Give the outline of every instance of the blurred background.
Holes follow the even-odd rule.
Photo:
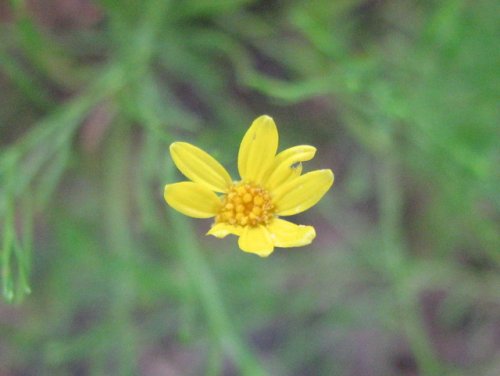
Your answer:
[[[493,0],[402,1],[398,0],[213,0],[0,0],[0,326],[0,375],[133,375],[156,376],[199,375],[500,375],[500,278],[498,132],[500,3]],[[316,145],[318,153],[305,169],[332,168],[336,184],[317,206],[292,220],[315,226],[318,235],[311,247],[277,250],[267,260],[239,251],[235,237],[220,240],[203,236],[211,221],[193,221],[173,211],[163,202],[163,185],[182,179],[169,158],[167,145],[178,139],[196,144],[220,160],[236,178],[236,156],[241,138],[253,119],[262,114],[273,115],[280,132],[280,150],[298,144]]]

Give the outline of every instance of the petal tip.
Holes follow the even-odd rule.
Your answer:
[[[270,116],[266,114],[264,114],[260,116],[255,120],[268,121],[272,121],[274,122],[273,118]]]
[[[183,147],[190,146],[195,146],[187,142],[180,141],[176,141],[172,143],[171,143],[169,147],[170,152],[178,150]]]
[[[170,186],[170,184],[166,184],[168,185],[165,185],[164,190],[164,198],[166,201],[167,197],[168,190]]]
[[[309,226],[299,225],[300,228],[307,228],[307,231],[304,236],[304,245],[307,245],[312,243],[312,242],[316,237],[316,232],[314,227],[313,226]]]
[[[171,153],[177,146],[178,148],[178,146],[180,142],[174,142],[170,144],[169,149]]]
[[[214,223],[209,230],[205,235],[210,235],[219,238],[223,238],[231,234],[239,236],[242,232],[242,228],[238,226],[231,225],[226,223]]]
[[[206,233],[205,235],[207,236],[209,235],[213,236],[217,238],[223,238],[229,234],[231,233],[227,230],[216,228],[216,226],[212,226]]]
[[[219,232],[215,230],[214,229],[213,225],[205,234],[207,236],[213,236],[218,238],[222,238],[226,235],[223,235]]]
[[[273,252],[273,250],[269,251],[271,252],[265,253],[256,253],[256,255],[262,258],[266,258],[270,256]]]
[[[328,179],[330,186],[333,184],[334,180],[334,174],[332,170],[330,169],[326,169],[322,170],[325,175]]]
[[[316,154],[317,150],[317,148],[313,146],[309,145],[306,146],[308,147],[310,154],[311,154],[310,159],[313,159]]]
[[[185,148],[187,146],[194,146],[191,144],[186,142],[180,141],[176,141],[172,143],[171,143],[169,147],[170,152],[180,152],[181,150],[181,148]]]
[[[252,124],[258,126],[267,127],[273,130],[277,130],[276,124],[274,120],[271,116],[267,115],[264,114],[255,119]]]

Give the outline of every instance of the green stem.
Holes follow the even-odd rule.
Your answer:
[[[12,302],[14,298],[14,288],[13,277],[11,267],[11,258],[14,245],[14,212],[13,205],[9,197],[5,196],[5,208],[4,226],[1,258],[3,293],[4,297],[8,302]]]
[[[240,369],[243,375],[263,375],[267,374],[248,348],[242,342],[233,327],[226,311],[215,279],[193,235],[193,231],[186,218],[176,214],[172,216],[172,233],[177,234],[179,254],[186,268],[188,274],[202,306],[205,312],[214,337],[218,339],[220,347],[229,353],[232,359]]]
[[[405,244],[402,226],[403,194],[398,181],[399,173],[399,166],[396,153],[393,146],[381,156],[380,164],[381,168],[377,176],[378,190],[378,198],[380,206],[380,217],[379,222],[385,261],[388,273],[396,299],[396,308],[401,319],[400,323],[423,375],[438,375],[443,374],[441,365],[435,355],[425,329],[421,313],[421,309],[418,299],[418,291],[415,291],[407,285],[406,279],[411,264],[406,255],[407,245]]]
[[[130,228],[128,221],[130,217],[127,166],[127,158],[129,154],[129,130],[125,127],[113,131],[110,137],[108,150],[106,154],[109,158],[105,166],[104,174],[106,178],[105,185],[104,208],[107,242],[109,250],[113,254],[115,262],[111,267],[112,275],[111,283],[112,299],[110,315],[111,324],[116,338],[113,350],[115,363],[117,367],[116,374],[123,375],[134,375],[136,370],[136,335],[131,316],[136,292],[133,273],[131,269],[133,254],[133,241],[129,230]]]

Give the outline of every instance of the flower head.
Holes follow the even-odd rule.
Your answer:
[[[317,203],[333,184],[334,176],[330,169],[318,170],[302,174],[302,163],[313,158],[316,150],[313,146],[303,145],[293,147],[276,154],[278,146],[278,133],[273,118],[263,114],[254,121],[242,139],[238,155],[238,168],[241,180],[233,181],[224,167],[216,160],[204,151],[188,143],[175,142],[169,147],[173,161],[182,174],[190,180],[166,185],[164,193],[165,200],[171,207],[188,216],[198,218],[214,218],[214,222],[207,234],[220,238],[233,234],[239,236],[238,244],[241,250],[265,257],[272,253],[275,247],[296,247],[310,244],[317,234],[312,226],[297,225],[278,217],[294,215],[303,212]]]

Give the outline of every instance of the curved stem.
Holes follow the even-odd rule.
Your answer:
[[[214,335],[218,340],[219,346],[228,353],[244,375],[265,375],[267,374],[250,351],[240,339],[233,327],[226,311],[215,279],[195,239],[190,225],[187,219],[176,214],[172,216],[172,233],[175,233],[178,245],[179,254],[181,258],[202,306],[206,314],[208,322]]]
[[[131,316],[134,304],[134,297],[136,293],[133,272],[130,268],[122,265],[133,265],[133,240],[130,233],[128,220],[130,217],[128,184],[129,180],[127,166],[127,158],[129,154],[129,129],[125,126],[113,131],[110,137],[107,156],[109,156],[103,172],[106,177],[105,183],[105,192],[103,204],[107,245],[109,250],[113,255],[113,259],[116,263],[112,268],[114,272],[110,281],[112,296],[110,311],[111,326],[117,339],[115,348],[111,350],[117,369],[117,374],[123,375],[134,374],[136,370],[136,342],[137,338]]]
[[[418,295],[408,287],[405,280],[410,264],[406,254],[407,247],[405,243],[402,226],[403,194],[398,181],[399,173],[398,159],[393,146],[380,156],[380,164],[381,168],[377,175],[378,193],[378,199],[380,206],[380,216],[379,223],[387,270],[396,299],[396,304],[394,308],[398,310],[398,315],[401,319],[400,324],[404,331],[413,353],[421,370],[422,375],[438,375],[443,374],[441,365],[434,353],[421,316],[421,308],[418,301]]]

